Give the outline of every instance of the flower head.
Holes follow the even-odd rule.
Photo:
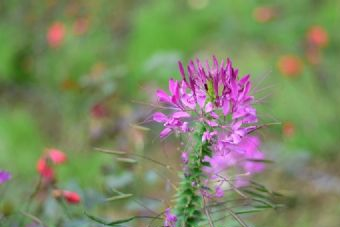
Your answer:
[[[202,141],[209,141],[213,140],[220,144],[238,144],[244,136],[255,128],[250,124],[257,123],[256,111],[252,106],[254,98],[250,94],[251,84],[249,75],[246,75],[241,78],[238,77],[238,69],[233,68],[232,63],[229,59],[220,62],[214,57],[211,65],[208,61],[204,64],[199,60],[189,62],[186,70],[184,69],[183,64],[179,61],[179,69],[182,79],[178,81],[173,79],[169,79],[169,94],[162,90],[157,91],[158,101],[169,107],[170,113],[166,114],[161,112],[157,112],[153,114],[153,120],[164,125],[164,129],[160,132],[160,137],[163,138],[174,132],[181,133],[186,133],[192,131],[194,127],[194,123],[198,121],[207,125],[207,130],[203,136]]]
[[[2,170],[0,170],[0,184],[2,184],[6,182],[11,179],[12,176],[11,175],[9,172]]]

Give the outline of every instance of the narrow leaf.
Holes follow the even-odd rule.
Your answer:
[[[246,161],[256,162],[265,163],[271,164],[275,162],[274,161],[266,159],[246,159]]]
[[[236,214],[241,214],[254,213],[259,212],[264,210],[262,209],[249,209],[247,210],[243,210],[233,212]]]
[[[130,124],[130,126],[136,129],[144,131],[150,131],[150,128],[145,127],[138,125],[134,124]]]
[[[87,217],[96,222],[104,225],[111,226],[117,226],[117,225],[129,222],[135,219],[136,217],[134,216],[129,218],[117,220],[115,221],[107,221],[101,218],[97,217],[94,216],[89,214],[86,212],[84,212]]]
[[[133,164],[137,163],[137,160],[129,158],[116,158],[117,161],[129,163]]]
[[[105,153],[109,154],[118,155],[124,155],[127,153],[123,151],[112,150],[100,148],[95,148],[95,150]]]
[[[122,195],[114,196],[106,199],[106,201],[113,201],[123,199],[128,198],[134,195],[132,194],[124,194]]]

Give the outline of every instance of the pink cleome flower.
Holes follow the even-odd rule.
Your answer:
[[[195,123],[200,122],[204,124],[206,129],[202,137],[202,141],[209,143],[213,153],[212,157],[205,157],[212,167],[204,169],[212,180],[217,180],[221,181],[224,178],[219,177],[219,173],[231,168],[235,168],[249,175],[262,171],[264,167],[263,163],[255,161],[264,159],[264,154],[258,149],[260,142],[258,138],[248,134],[257,128],[256,123],[258,122],[256,110],[253,106],[254,101],[254,97],[250,95],[251,85],[249,74],[239,78],[237,69],[233,67],[232,62],[228,59],[219,63],[216,57],[213,57],[211,65],[207,60],[204,65],[198,58],[195,62],[191,60],[185,70],[182,63],[179,61],[179,69],[182,79],[178,81],[173,79],[169,79],[169,88],[170,94],[162,90],[157,90],[157,95],[159,102],[165,105],[169,110],[167,113],[157,112],[153,114],[153,120],[164,125],[164,129],[160,132],[160,137],[164,138],[173,133],[186,134],[195,130]],[[216,196],[221,197],[223,193],[219,186],[216,190]],[[183,163],[187,162],[188,153],[182,153]]]
[[[231,144],[236,144],[240,142],[241,138],[255,127],[248,124],[257,123],[256,110],[252,107],[253,97],[249,94],[251,87],[249,74],[238,80],[238,70],[233,68],[230,60],[222,61],[220,65],[214,56],[212,66],[207,62],[204,68],[199,59],[195,63],[191,60],[187,68],[187,76],[181,62],[179,62],[179,68],[182,76],[182,80],[178,81],[170,79],[169,84],[170,96],[163,90],[157,90],[158,101],[170,107],[171,113],[167,115],[163,113],[159,112],[154,113],[153,120],[163,124],[165,128],[160,134],[161,138],[168,136],[173,132],[186,133],[193,130],[193,123],[197,121],[204,122],[209,128],[205,134],[203,140],[210,140],[217,137],[219,141]]]

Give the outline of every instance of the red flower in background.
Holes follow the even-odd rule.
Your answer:
[[[45,159],[47,158],[40,158],[37,163],[37,170],[43,178],[49,181],[52,181],[54,178],[54,172],[53,168],[49,165],[47,160]]]
[[[50,47],[55,48],[59,47],[63,41],[65,36],[65,28],[63,23],[59,22],[54,22],[49,28],[47,34],[47,41]]]
[[[108,115],[108,109],[103,105],[105,104],[98,103],[96,104],[95,105],[91,107],[91,114],[93,118],[102,118]]]
[[[49,158],[50,158],[54,165],[55,164],[63,164],[67,159],[67,157],[65,153],[57,149],[53,148],[47,150]]]
[[[308,43],[319,48],[325,47],[329,44],[328,43],[329,40],[327,31],[321,26],[316,26],[313,26],[308,30],[307,35],[307,39]]]
[[[57,165],[62,164],[67,160],[67,157],[65,153],[57,149],[53,148],[51,149],[47,149],[45,154],[38,160],[36,169],[45,180],[50,181],[54,180],[55,175],[54,172],[53,165]]]
[[[303,64],[300,58],[296,56],[292,55],[286,55],[281,57],[280,58],[278,61],[278,65],[277,65],[280,72],[284,75],[288,77],[295,77],[302,73],[303,68]]]
[[[56,189],[52,191],[52,195],[57,199],[64,199],[67,203],[72,204],[77,204],[81,202],[81,198],[79,194],[75,192],[71,191],[64,190],[58,189]]]
[[[63,191],[62,194],[64,199],[70,204],[77,204],[81,202],[81,198],[78,193],[70,191]]]

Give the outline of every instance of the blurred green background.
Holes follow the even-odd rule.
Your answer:
[[[95,151],[96,147],[124,150],[152,156],[164,161],[171,159],[177,161],[176,141],[162,142],[158,140],[159,129],[151,124],[140,124],[150,117],[152,107],[143,103],[155,103],[154,92],[159,87],[166,88],[169,77],[180,78],[177,68],[177,61],[182,59],[185,63],[192,58],[210,59],[213,54],[220,58],[230,57],[243,75],[249,72],[255,85],[254,94],[258,101],[259,117],[263,123],[282,123],[263,129],[260,133],[267,156],[276,162],[257,178],[274,190],[289,194],[288,208],[278,211],[269,211],[248,220],[257,226],[294,227],[338,227],[340,223],[340,176],[339,172],[340,106],[340,33],[338,28],[340,19],[340,2],[329,0],[268,1],[188,0],[152,0],[72,1],[60,0],[32,1],[0,1],[0,168],[13,172],[13,180],[1,189],[0,206],[3,212],[14,212],[14,217],[2,223],[11,223],[20,216],[21,203],[30,196],[38,177],[35,165],[45,148],[55,147],[66,152],[69,160],[67,164],[58,168],[58,176],[61,186],[79,191],[85,199],[83,206],[72,208],[76,221],[65,218],[55,210],[52,200],[45,202],[45,210],[38,212],[37,216],[50,226],[95,226],[82,219],[82,209],[92,210],[102,215],[117,217],[119,213],[114,205],[98,202],[102,196],[110,196],[109,187],[121,188],[137,194],[162,194],[164,185],[152,166],[143,162],[140,168],[117,162],[109,156]],[[133,212],[137,209],[135,203],[124,202],[124,207]],[[141,125],[152,128],[148,133],[133,125]],[[142,201],[156,208],[160,205],[147,201]],[[132,176],[133,172],[137,173],[137,180]],[[140,188],[140,181],[146,185]]]

